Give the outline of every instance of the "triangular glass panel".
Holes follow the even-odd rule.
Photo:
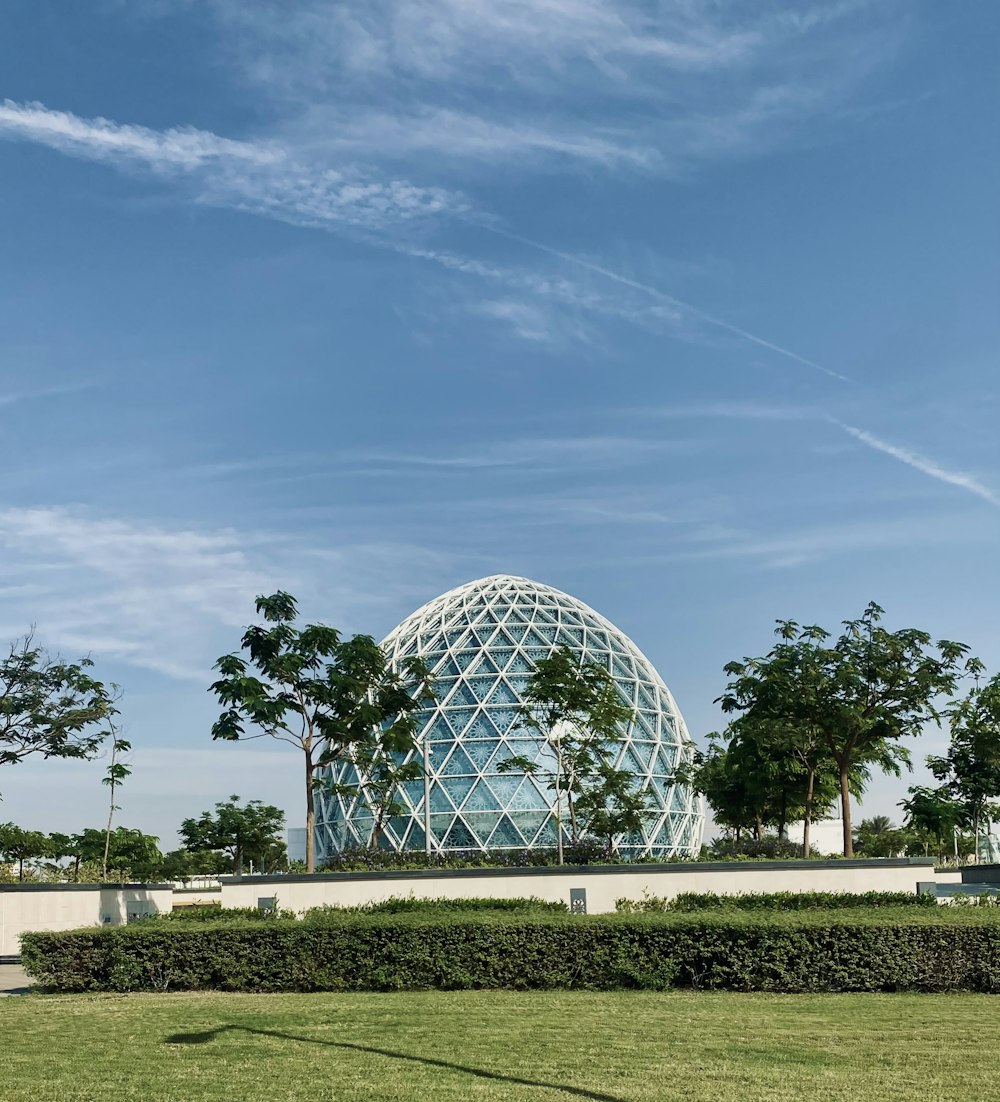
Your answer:
[[[449,709],[445,714],[456,738],[460,737],[472,721],[476,713],[474,709],[470,708],[457,708],[453,710]]]
[[[672,776],[675,770],[675,755],[670,749],[661,746],[658,755],[658,763],[654,768],[654,772],[661,773],[667,776]]]
[[[485,811],[497,808],[496,799],[484,781],[479,781],[466,799],[463,810],[467,812],[480,810]]]
[[[525,675],[519,676],[511,675],[509,672],[506,676],[507,683],[518,701],[522,701],[528,690],[529,682],[529,677]]]
[[[479,740],[464,743],[464,748],[479,772],[483,770],[495,751],[498,744],[497,740]]]
[[[646,772],[657,747],[655,743],[646,741],[638,742],[634,740],[630,746],[640,765],[640,771]]]
[[[633,682],[635,679],[634,671],[620,658],[614,658],[612,661],[611,672],[614,677],[622,681]]]
[[[645,771],[641,763],[631,748],[626,748],[620,757],[617,768],[626,770],[633,774],[639,774]]]
[[[554,848],[557,846],[555,824],[551,817],[547,816],[545,821],[532,839],[529,844],[536,846],[550,846]],[[524,830],[525,837],[529,837],[528,831]],[[565,831],[564,833],[564,844],[565,842]]]
[[[507,808],[523,810],[541,810],[547,808],[549,805],[531,778],[524,777],[520,782],[516,791],[507,804]]]
[[[412,826],[404,844],[406,849],[411,850],[423,850],[425,847],[425,833],[422,825],[414,823]]]
[[[489,713],[484,710],[477,713],[475,720],[466,731],[465,738],[470,739],[497,738],[498,734],[497,729],[489,717]]]
[[[473,663],[480,651],[476,648],[470,648],[459,651],[454,657],[457,664],[462,671],[467,670]]]
[[[433,782],[430,788],[430,807],[432,813],[451,813],[455,810],[452,803],[449,799],[443,786],[437,782]]]
[[[529,675],[532,671],[532,665],[523,654],[517,654],[508,667],[507,674],[522,674]]]
[[[516,710],[509,708],[489,707],[487,713],[500,734],[505,735],[518,729],[521,720]]]
[[[477,702],[475,697],[463,680],[457,683],[453,692],[446,702],[447,706],[456,706],[454,705],[474,707]]]
[[[488,703],[492,705],[508,706],[512,705],[516,706],[519,702],[518,698],[504,681],[500,680],[491,694]]]
[[[555,642],[557,635],[557,627],[553,624],[540,624],[535,627],[534,632],[546,643],[551,645]]]
[[[487,783],[494,795],[496,801],[495,806],[505,808],[509,806],[510,801],[514,796],[523,779],[516,774],[509,774],[491,775]]]
[[[476,836],[479,845],[485,846],[488,839],[498,823],[501,814],[497,811],[487,812],[463,813],[463,821],[471,832]]]
[[[477,700],[481,702],[485,702],[496,683],[496,677],[479,677],[473,676],[468,679],[468,685]]]
[[[639,706],[644,709],[651,711],[656,710],[656,703],[654,697],[652,686],[639,682]]]
[[[495,663],[502,669],[506,668],[514,655],[514,650],[511,648],[496,648],[491,651],[491,655]]]
[[[476,777],[462,777],[456,776],[448,778],[445,783],[449,796],[458,808],[468,795],[476,782]]]
[[[451,777],[459,775],[472,775],[478,772],[476,768],[461,747],[457,746],[439,772],[444,776]]]
[[[480,653],[480,660],[471,672],[477,677],[494,675],[499,672],[498,668],[492,659],[489,654]]]
[[[459,668],[453,657],[449,656],[442,662],[438,668],[433,671],[435,678],[443,680],[452,678],[458,676],[459,672]]]
[[[489,846],[496,848],[504,847],[517,848],[524,844],[523,838],[508,816],[502,816],[498,824],[489,839]]]
[[[461,820],[456,820],[443,839],[443,847],[448,848],[464,849],[477,848],[479,844],[467,827]]]

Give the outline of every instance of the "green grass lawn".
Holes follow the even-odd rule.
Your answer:
[[[724,993],[588,993],[431,992],[407,994],[23,996],[0,1000],[0,1099],[4,1102],[74,1102],[230,1099],[284,1102],[397,1100],[401,1102],[532,1100],[761,1102],[765,1100],[880,1102],[891,1099],[974,1100],[995,1097],[1000,1069],[1000,1003],[986,995],[892,995],[767,996]]]

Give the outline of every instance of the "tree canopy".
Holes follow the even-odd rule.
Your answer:
[[[214,812],[205,811],[200,817],[183,820],[179,832],[185,847],[189,852],[210,851],[226,853],[231,861],[232,873],[239,875],[243,870],[244,861],[254,862],[260,871],[271,871],[285,861],[285,845],[281,836],[285,820],[284,812],[276,807],[253,799],[240,806],[238,795],[232,795],[229,800],[217,803]]]
[[[563,844],[562,806],[565,797],[570,823],[570,840],[575,845],[586,830],[606,837],[611,846],[616,835],[641,830],[641,815],[647,803],[629,771],[615,769],[616,744],[622,728],[632,717],[632,710],[622,698],[611,674],[601,665],[586,660],[564,645],[536,663],[519,709],[521,726],[534,733],[545,752],[541,758],[516,754],[499,765],[500,770],[544,775],[554,795],[553,815],[555,819],[558,859],[562,864]]]
[[[10,645],[8,653],[0,662],[0,766],[15,764],[36,753],[44,758],[89,758],[94,756],[110,732],[106,724],[116,713],[116,686],[106,686],[90,674],[91,659],[84,657],[75,662],[67,662],[48,653],[35,643],[32,632]]]
[[[954,693],[968,647],[945,639],[934,643],[928,633],[910,628],[890,632],[881,625],[884,609],[871,602],[858,619],[845,621],[840,635],[831,643],[830,633],[815,625],[803,627],[794,621],[778,621],[779,642],[766,656],[729,663],[725,670],[731,679],[720,701],[725,712],[740,712],[753,721],[791,732],[794,739],[810,738],[830,756],[836,768],[844,830],[844,855],[854,854],[850,799],[859,766],[896,771],[910,763],[902,738],[919,734],[927,723],[940,721],[939,697]]]
[[[212,727],[212,738],[233,741],[268,736],[293,746],[303,754],[306,803],[306,870],[314,871],[315,793],[319,770],[357,754],[369,762],[378,761],[380,747],[398,758],[413,752],[414,714],[432,694],[427,669],[419,658],[406,659],[399,670],[391,668],[385,654],[372,637],[360,634],[344,640],[336,629],[319,623],[296,628],[297,602],[289,593],[282,591],[256,599],[256,609],[266,622],[247,628],[240,647],[248,657],[229,653],[214,664],[221,676],[210,688],[225,709]],[[378,786],[376,777],[369,789],[374,793]]]

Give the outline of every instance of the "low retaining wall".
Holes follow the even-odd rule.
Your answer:
[[[56,931],[103,925],[123,925],[132,918],[151,913],[169,912],[172,908],[172,886],[167,884],[104,885],[90,884],[2,884],[0,888],[0,957],[15,957],[20,955],[19,935],[27,931]]]
[[[613,912],[618,898],[639,899],[645,894],[669,898],[685,892],[713,892],[719,894],[816,891],[861,893],[871,891],[916,892],[918,883],[935,880],[932,858],[905,858],[899,859],[773,862],[693,863],[688,864],[545,867],[517,869],[469,869],[245,877],[222,882],[222,908],[255,907],[275,898],[279,907],[298,912],[320,905],[356,906],[393,897],[448,898],[475,897],[508,898],[534,896],[550,901],[561,901],[591,913]]]

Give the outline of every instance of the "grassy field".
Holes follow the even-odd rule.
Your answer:
[[[898,995],[765,996],[722,993],[584,993],[430,992],[408,994],[21,996],[0,1001],[0,1098],[5,1102],[66,1102],[257,1099],[267,1102],[372,1102],[433,1102],[584,1099],[593,1102],[754,1102],[814,1099],[838,1102],[932,1099],[936,1102],[994,1097],[1000,1068],[1000,1013],[990,996]]]

